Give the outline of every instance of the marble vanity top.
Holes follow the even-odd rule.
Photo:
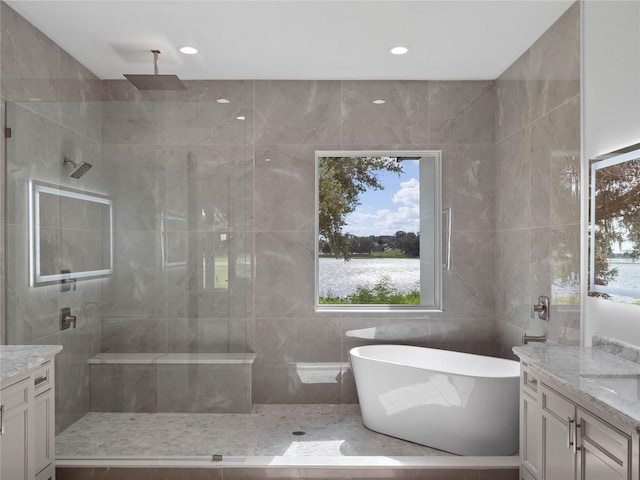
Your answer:
[[[0,381],[26,372],[30,369],[38,366],[44,362],[50,360],[55,355],[62,350],[62,346],[58,345],[0,345]]]
[[[591,407],[616,420],[622,425],[632,430],[640,431],[640,364],[625,359],[598,348],[587,347],[539,346],[518,346],[513,348],[513,352],[535,372],[546,379],[545,383],[552,387],[556,385],[564,388],[577,398],[583,401],[586,407]]]

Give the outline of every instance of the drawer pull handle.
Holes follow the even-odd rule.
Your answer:
[[[0,405],[0,435],[4,435],[5,431],[4,430],[4,405]]]
[[[48,377],[48,375],[46,374],[36,378],[34,382],[34,385],[37,386],[47,381]]]
[[[573,455],[577,455],[577,452],[582,448],[577,446],[578,430],[581,426],[580,423],[575,422],[574,432],[573,451]]]
[[[536,380],[538,379],[533,378],[529,380],[529,383],[534,386],[537,386],[538,381]]]
[[[574,437],[574,430],[573,428],[574,424],[574,420],[570,417],[568,417],[568,422],[567,443],[567,449],[572,450],[574,446],[575,442]]]

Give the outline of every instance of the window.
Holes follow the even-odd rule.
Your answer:
[[[318,310],[343,309],[380,310],[437,310],[441,309],[442,229],[441,206],[441,151],[317,151],[316,156],[316,305]]]

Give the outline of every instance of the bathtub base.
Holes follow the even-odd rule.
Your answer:
[[[352,354],[351,359],[364,426],[371,430],[422,445],[460,455],[473,456],[508,456],[518,452],[519,385],[519,366],[506,364],[508,368],[513,368],[513,376],[466,375],[438,370],[428,370],[429,364],[457,364],[469,362],[469,371],[477,373],[478,363],[486,360],[476,355],[460,354],[419,347],[387,345],[369,347],[398,347],[414,357],[409,366],[400,364],[398,352],[393,352],[392,361],[380,361],[367,358],[371,352],[364,355]],[[444,363],[440,360],[429,357],[444,357]],[[384,356],[384,348],[377,352]],[[414,365],[425,365],[419,369]],[[370,348],[358,347],[353,350]],[[415,359],[416,355],[424,357]]]

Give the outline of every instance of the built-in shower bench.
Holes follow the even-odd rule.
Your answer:
[[[249,413],[252,407],[251,368],[257,354],[253,353],[101,353],[88,360],[90,371],[91,411],[95,412],[192,413]]]

